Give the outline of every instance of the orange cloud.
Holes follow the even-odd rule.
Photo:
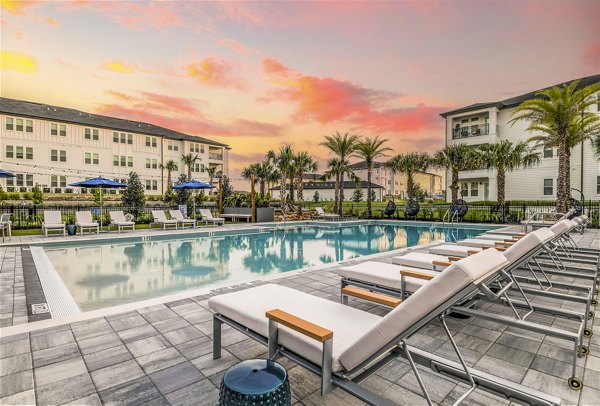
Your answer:
[[[245,46],[234,40],[225,38],[219,38],[217,41],[218,44],[222,46],[230,49],[237,53],[244,55],[248,54],[249,50]]]
[[[49,17],[44,20],[44,21],[47,25],[55,27],[57,27],[60,25],[59,21],[53,18]]]
[[[208,57],[199,62],[187,65],[185,68],[188,76],[204,84],[215,87],[233,87],[241,89],[245,88],[245,84],[238,78],[233,75],[235,64],[225,60],[212,57]]]
[[[291,101],[297,105],[297,109],[293,117],[296,121],[301,122],[312,120],[322,124],[345,121],[350,123],[362,130],[370,130],[376,132],[414,132],[439,126],[441,122],[438,115],[444,108],[428,106],[421,104],[411,107],[389,107],[390,103],[398,100],[402,95],[397,93],[387,92],[364,88],[347,81],[342,81],[332,78],[321,78],[313,76],[304,75],[285,66],[280,62],[274,59],[264,59],[263,64],[263,70],[271,80],[278,88],[270,91],[267,98],[260,98],[260,101],[271,101],[275,99]]]
[[[114,60],[112,61],[108,61],[103,63],[102,65],[105,69],[113,71],[118,73],[122,73],[129,74],[134,72],[134,70],[133,66],[121,61]]]
[[[4,70],[11,70],[23,73],[34,73],[37,69],[37,61],[35,57],[29,55],[7,51],[0,51],[0,68]]]
[[[22,0],[0,0],[0,8],[7,10],[10,14],[15,15],[25,15],[27,14],[25,10],[30,7],[35,5],[39,1],[31,0],[24,1]]]

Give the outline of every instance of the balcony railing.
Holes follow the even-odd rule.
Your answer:
[[[489,124],[484,124],[480,125],[473,125],[465,127],[457,128],[453,128],[452,138],[455,139],[465,138],[478,136],[485,135],[489,135]]]
[[[209,153],[209,159],[218,160],[223,160],[223,154]]]

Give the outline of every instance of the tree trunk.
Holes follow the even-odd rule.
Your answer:
[[[188,166],[188,171],[187,175],[188,181],[191,181],[192,180],[191,171],[192,167],[191,169],[191,165]]]
[[[340,180],[340,176],[338,173],[336,176],[334,196],[334,213],[338,213],[339,201],[339,192]]]
[[[570,194],[570,153],[566,144],[566,135],[559,135],[559,140],[558,153],[559,163],[557,183],[556,204],[556,211],[559,213],[566,213]]]
[[[291,178],[289,183],[290,185],[290,203],[294,204],[293,203],[295,199],[294,198],[294,180],[295,179]]]
[[[370,163],[368,164],[367,173],[367,183],[368,181],[367,190],[367,194],[368,192],[367,199],[367,218],[371,218],[372,217],[371,196],[371,184],[372,168],[372,164]]]
[[[301,175],[298,179],[297,184],[297,211],[297,215],[301,217],[302,212],[303,192],[303,188],[302,177]]]
[[[500,205],[501,211],[505,201],[505,170],[502,168],[497,168],[497,198],[498,204]]]
[[[264,198],[265,194],[265,183],[266,182],[262,181],[260,183],[260,192],[261,198]]]
[[[407,192],[409,202],[413,197],[414,185],[413,174],[409,172],[405,175],[407,175]]]
[[[172,186],[171,182],[172,182],[171,172],[169,169],[167,172],[167,189],[171,188]]]
[[[340,179],[339,184],[340,182],[339,191],[339,200],[338,211],[338,215],[343,215],[343,211],[344,193],[344,172],[340,173]]]
[[[458,175],[458,171],[453,170],[452,173],[452,179],[450,187],[451,191],[452,202],[456,201],[458,198],[458,191],[459,187],[458,182],[459,182]]]
[[[286,190],[286,183],[287,179],[282,177],[280,185],[280,193],[281,207],[284,211],[285,213]]]

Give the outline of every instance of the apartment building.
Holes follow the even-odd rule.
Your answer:
[[[371,177],[371,181],[383,188],[382,192],[384,196],[394,196],[403,199],[407,197],[407,179],[405,174],[401,173],[394,173],[391,169],[387,168],[383,162],[374,162]],[[430,196],[441,194],[444,190],[443,178],[442,174],[437,174],[433,172],[420,172],[414,175],[414,181]],[[350,166],[357,177],[366,181],[368,176],[367,166],[365,160],[351,165]]]
[[[478,145],[499,142],[506,139],[514,143],[527,140],[535,134],[527,131],[528,123],[521,121],[514,124],[510,124],[515,108],[522,102],[536,97],[538,90],[500,101],[477,103],[440,114],[446,121],[445,144],[463,143],[469,145]],[[558,161],[556,148],[538,148],[542,158],[540,165],[530,169],[518,169],[506,174],[506,200],[554,200],[556,196]],[[590,140],[573,148],[571,158],[571,187],[580,190],[587,200],[600,200],[600,164],[594,155]],[[461,195],[465,201],[497,201],[496,169],[486,170],[464,171],[459,173]],[[600,74],[580,79],[579,87],[584,87],[600,82]],[[591,106],[590,111],[600,115],[600,94],[598,94],[598,103]],[[580,192],[572,191],[574,197],[580,200]],[[446,176],[446,185],[450,184],[451,179],[449,172]],[[449,188],[446,196],[451,197]]]
[[[67,108],[0,97],[0,167],[14,173],[17,177],[2,180],[2,186],[8,191],[29,192],[37,183],[46,193],[75,193],[80,191],[68,185],[89,178],[101,176],[123,182],[127,180],[129,172],[134,171],[139,175],[148,195],[162,194],[166,190],[167,173],[161,166],[170,160],[175,161],[178,167],[172,174],[172,181],[176,181],[180,173],[187,173],[187,169],[181,161],[182,155],[191,153],[199,157],[192,169],[194,179],[208,182],[207,168],[213,167],[228,176],[228,145],[146,123],[93,114]]]

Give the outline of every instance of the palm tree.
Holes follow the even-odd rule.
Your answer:
[[[594,149],[594,152],[595,154],[598,158],[600,161],[600,133],[595,136],[596,137],[592,141]]]
[[[347,159],[351,158],[356,151],[358,146],[359,137],[356,135],[350,135],[348,132],[341,136],[338,131],[334,136],[325,136],[325,140],[320,145],[327,147],[330,151],[337,155],[341,168],[340,172],[339,179],[336,183],[336,193],[339,197],[337,208],[338,214],[342,216],[344,196],[344,175],[348,170],[349,163]]]
[[[563,213],[567,211],[570,194],[570,164],[571,150],[578,144],[597,135],[600,131],[600,119],[596,114],[585,111],[589,106],[596,103],[595,94],[600,91],[600,82],[578,90],[579,81],[574,81],[569,84],[539,91],[537,95],[541,97],[524,101],[514,110],[511,125],[522,120],[529,122],[527,131],[539,133],[527,141],[536,142],[546,147],[558,147],[558,163],[556,211]]]
[[[213,183],[214,178],[222,172],[217,169],[217,166],[208,166],[210,167],[206,168],[206,171],[209,177],[209,184],[212,185]],[[209,189],[209,194],[213,193],[212,192],[212,189]]]
[[[386,161],[386,166],[390,168],[394,173],[404,173],[407,177],[407,190],[408,200],[413,200],[415,186],[414,181],[414,175],[419,172],[425,172],[431,164],[431,157],[426,153],[413,152],[408,154],[403,155],[401,154],[394,157],[387,162]]]
[[[280,175],[280,194],[281,206],[285,211],[286,204],[287,180],[291,177],[292,165],[294,154],[291,145],[285,145],[287,146],[282,146],[277,154],[272,150],[267,153],[267,158],[273,162]]]
[[[293,163],[294,173],[296,177],[297,193],[297,214],[300,215],[302,214],[303,191],[303,176],[305,173],[314,172],[318,170],[318,164],[306,151],[302,151],[294,156]]]
[[[176,162],[173,160],[169,160],[164,164],[160,164],[160,168],[166,170],[167,172],[167,190],[171,188],[172,188],[172,172],[178,170],[178,166]]]
[[[367,138],[359,141],[356,153],[360,158],[364,159],[367,167],[367,216],[369,219],[372,215],[371,182],[373,164],[377,158],[385,156],[385,152],[392,150],[386,147],[381,147],[389,140],[385,139],[379,139],[379,135],[374,138]]]
[[[515,145],[511,142],[507,140],[503,140],[497,143],[480,145],[478,149],[479,160],[482,166],[488,168],[495,168],[497,171],[497,198],[498,204],[502,207],[505,202],[505,177],[507,171],[512,171],[520,167],[528,168],[540,163],[540,154],[534,151],[524,142],[520,142]]]
[[[341,167],[341,163],[338,158],[334,158],[329,160],[327,164],[328,170],[324,172],[322,176],[322,180],[329,180],[335,178],[336,184],[334,194],[334,212],[337,212],[338,205],[339,199],[339,189],[338,185],[340,178],[340,174],[342,170]]]
[[[251,163],[243,169],[241,173],[241,177],[246,180],[251,180],[252,176],[254,175],[255,181],[260,182],[259,176],[260,170],[260,163]]]
[[[188,182],[192,180],[191,172],[192,174],[192,168],[194,165],[196,161],[200,159],[198,155],[194,155],[191,153],[187,154],[182,155],[181,160],[187,167],[187,176]]]
[[[433,164],[438,167],[443,168],[451,172],[451,181],[450,185],[452,201],[454,202],[458,199],[459,179],[458,175],[460,171],[471,170],[476,168],[476,161],[473,147],[463,144],[453,144],[449,145],[446,145],[445,148],[436,152],[433,159]]]

